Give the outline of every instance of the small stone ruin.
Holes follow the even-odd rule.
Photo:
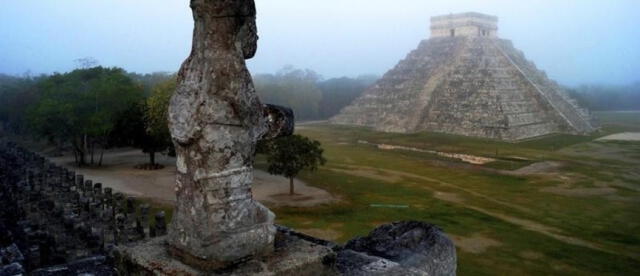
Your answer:
[[[120,193],[113,193],[112,188],[103,188],[101,183],[95,183],[67,169],[53,164],[43,157],[11,143],[2,143],[0,147],[0,275],[14,275],[27,272],[31,275],[74,275],[84,273],[91,273],[95,275],[115,275],[113,268],[113,255],[117,247],[149,238],[167,235],[167,225],[164,211],[150,214],[150,207]]]

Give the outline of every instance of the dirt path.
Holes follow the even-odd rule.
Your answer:
[[[502,243],[500,242],[476,233],[469,237],[465,237],[448,234],[454,241],[455,245],[464,251],[475,254],[479,254],[483,253],[488,249],[492,247],[497,247],[502,246]]]
[[[495,161],[497,159],[485,157],[467,154],[443,152],[412,147],[408,147],[399,145],[383,144],[372,143],[364,140],[359,140],[358,143],[360,144],[371,145],[376,147],[382,150],[400,150],[416,152],[432,154],[453,159],[459,160],[466,163],[476,165],[481,165]]]
[[[623,252],[616,250],[611,250],[600,244],[569,236],[562,233],[562,230],[533,221],[503,214],[492,211],[479,207],[471,205],[466,202],[457,194],[441,192],[430,186],[421,186],[433,192],[436,198],[462,206],[485,214],[519,226],[524,229],[542,234],[568,244],[581,246],[597,250],[616,255],[621,254],[637,260],[640,259],[640,255],[630,252]],[[529,209],[502,201],[500,201],[490,197],[453,184],[432,178],[414,174],[399,171],[362,166],[347,166],[361,170],[368,170],[372,173],[379,171],[400,176],[434,182],[444,186],[454,188],[477,197],[508,207],[529,212]],[[358,176],[368,177],[359,172]],[[373,179],[378,179],[374,176],[369,177]]]
[[[73,162],[73,157],[68,156],[49,158],[57,164],[66,166],[85,176],[85,179],[90,179],[95,183],[102,183],[104,187],[110,187],[117,191],[137,197],[149,198],[160,202],[173,204],[175,200],[174,180],[176,171],[175,158],[160,155],[156,156],[157,162],[166,167],[160,170],[148,171],[133,168],[135,165],[147,162],[149,158],[136,149],[120,149],[104,153],[103,167],[93,168],[77,168]],[[324,190],[309,186],[305,183],[297,179],[293,180],[296,194],[292,196],[288,195],[289,189],[289,183],[286,178],[272,175],[260,170],[254,170],[254,183],[252,189],[254,198],[269,206],[283,206],[308,207],[328,203],[336,200],[333,196]]]
[[[625,133],[620,133],[614,134],[597,139],[597,141],[617,140],[620,141],[640,141],[640,132],[623,132]]]
[[[254,181],[252,189],[254,197],[259,201],[269,206],[279,206],[308,207],[330,203],[338,200],[326,191],[315,187],[309,186],[304,182],[294,178],[295,195],[289,196],[289,180],[281,176],[272,175],[262,170],[254,170]]]
[[[563,166],[562,162],[554,161],[545,161],[541,162],[537,162],[532,164],[513,171],[504,171],[505,174],[517,175],[521,175],[540,174],[552,172],[557,170]]]

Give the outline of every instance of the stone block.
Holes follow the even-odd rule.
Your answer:
[[[141,243],[120,247],[116,254],[116,268],[125,275],[302,275],[336,275],[332,265],[336,253],[328,246],[309,241],[285,231],[277,231],[273,253],[266,255],[252,258],[248,258],[236,263],[231,263],[226,266],[213,269],[196,268],[185,264],[172,257],[166,238],[162,237],[149,240]]]

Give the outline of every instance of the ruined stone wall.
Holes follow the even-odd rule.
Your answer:
[[[95,183],[67,169],[54,165],[43,157],[28,151],[11,143],[1,143],[0,148],[0,251],[5,252],[4,248],[13,248],[10,257],[0,253],[0,276],[4,269],[27,272],[31,275],[51,275],[93,273],[100,275],[111,275],[110,255],[117,246],[141,240],[147,237],[160,236],[166,233],[165,213],[150,214],[150,207],[146,204],[139,204],[132,198],[128,198],[120,193],[113,193],[112,188],[103,188],[101,183]]]
[[[469,26],[450,27],[431,29],[431,37],[446,37],[451,36],[451,30],[454,30],[453,36],[478,36],[497,37],[497,31],[484,28],[480,26],[468,25]]]
[[[431,18],[431,38],[438,37],[446,37],[451,36],[451,30],[454,30],[454,36],[476,36],[497,37],[497,17],[476,13],[463,13],[459,14],[455,14],[439,16],[435,16]]]

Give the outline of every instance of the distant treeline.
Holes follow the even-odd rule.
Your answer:
[[[60,150],[69,150],[73,152],[79,165],[90,164],[100,165],[104,149],[111,147],[130,146],[141,148],[144,152],[149,153],[150,163],[154,164],[154,153],[172,150],[166,119],[169,100],[176,86],[175,73],[136,74],[117,68],[96,67],[79,69],[63,74],[57,73],[50,75],[16,77],[0,74],[0,135],[4,132],[46,140]],[[324,80],[314,71],[286,68],[275,74],[263,74],[254,76],[256,89],[263,102],[286,106],[293,109],[297,120],[317,120],[326,119],[336,114],[375,81],[376,77],[340,78]]]
[[[51,75],[14,77],[0,74],[0,133],[10,133],[22,136],[31,136],[37,139],[47,141],[59,150],[69,150],[73,152],[78,165],[92,164],[101,165],[103,149],[116,146],[131,146],[138,147],[150,154],[150,161],[153,165],[155,152],[167,150],[171,145],[166,124],[166,108],[169,98],[175,89],[175,75],[166,73],[157,73],[144,75],[129,73],[119,68],[108,68],[97,66],[61,74],[57,73]]]
[[[640,82],[635,82],[635,83],[623,86],[609,85],[582,85],[575,88],[569,88],[568,90],[570,95],[576,99],[581,105],[593,111],[633,110],[640,110]]]
[[[286,67],[275,74],[260,74],[254,76],[254,81],[257,92],[263,102],[285,106],[292,108],[298,121],[315,120],[322,120],[327,119],[337,114],[344,107],[349,104],[362,93],[365,89],[371,85],[377,80],[377,76],[366,75],[355,78],[348,78],[346,77],[323,80],[315,71],[296,69],[290,67]]]
[[[10,76],[0,74],[0,130],[24,136],[28,135],[47,140],[61,149],[71,149],[76,155],[78,163],[99,163],[101,153],[105,148],[117,146],[136,146],[150,154],[150,163],[154,163],[153,153],[163,151],[172,151],[166,121],[167,106],[176,84],[175,73],[136,74],[117,68],[97,67],[78,69],[68,73],[36,76]],[[377,77],[369,76],[324,79],[313,71],[287,67],[274,74],[260,74],[253,76],[256,90],[263,102],[285,106],[292,108],[298,121],[323,120],[333,116],[359,96],[376,81]],[[624,86],[586,85],[568,89],[570,94],[584,106],[594,111],[615,110],[640,110],[640,82]]]
[[[85,104],[93,104],[93,111],[101,109],[114,109],[116,106],[109,106],[106,101],[111,97],[125,97],[135,94],[135,102],[151,96],[154,87],[160,84],[174,79],[175,75],[171,73],[160,72],[148,74],[130,73],[118,68],[93,67],[95,68],[79,69],[64,74],[56,73],[50,75],[28,76],[13,76],[0,74],[0,126],[8,129],[17,134],[26,134],[29,130],[33,131],[33,122],[29,122],[29,114],[35,115],[36,109],[47,104],[52,104],[59,100],[61,105],[75,106],[77,108],[82,105],[80,98],[84,96]],[[114,94],[107,96],[102,94]]]

